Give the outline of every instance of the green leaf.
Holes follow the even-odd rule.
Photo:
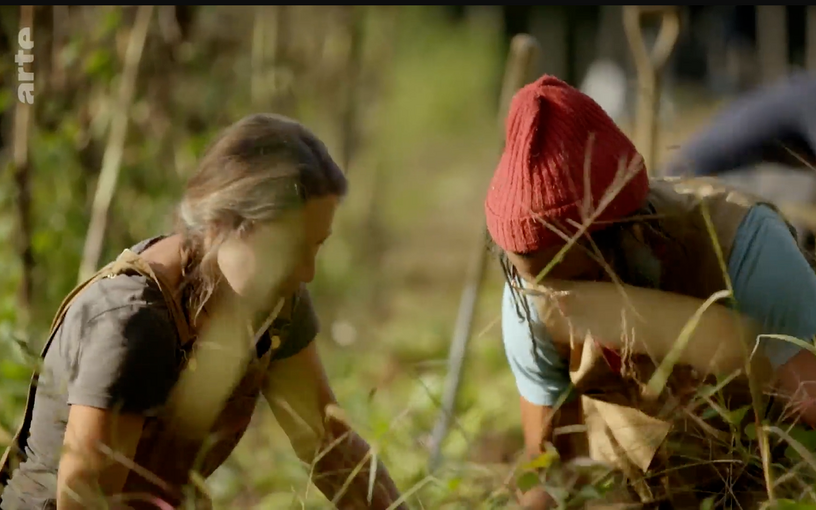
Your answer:
[[[713,496],[703,500],[700,505],[700,510],[713,510],[715,497]]]
[[[458,478],[453,478],[447,481],[447,487],[448,491],[452,492],[456,492],[460,485],[461,485],[462,479],[457,477]]]
[[[747,405],[732,411],[729,411],[727,417],[730,424],[737,426],[741,423],[745,416],[748,411],[751,407],[750,405]]]
[[[796,426],[791,429],[789,433],[792,439],[803,446],[807,451],[812,451],[816,450],[816,431],[812,430],[807,430],[800,426]],[[785,451],[785,456],[790,459],[796,461],[801,460],[801,456],[795,450],[792,446],[788,446]]]
[[[816,431],[806,429],[800,426],[795,426],[790,430],[790,434],[793,439],[803,445],[808,450],[812,450],[816,449]]]
[[[597,486],[601,491],[606,492],[614,488],[616,480],[610,476],[600,481]]]
[[[539,485],[540,481],[539,476],[534,472],[526,472],[518,478],[516,484],[519,490],[526,492]]]
[[[756,425],[754,422],[750,422],[752,423],[748,423],[744,429],[744,432],[747,438],[751,440],[757,440]]]
[[[523,465],[520,469],[527,470],[537,470],[546,469],[551,466],[554,461],[558,458],[558,454],[555,450],[551,450],[543,453],[531,461]]]
[[[104,49],[97,49],[90,54],[84,61],[84,70],[90,77],[110,77],[114,74],[113,60],[109,51]]]
[[[810,503],[802,503],[787,499],[782,499],[776,501],[775,505],[771,506],[776,510],[816,510],[816,504]]]
[[[104,17],[100,26],[103,34],[114,34],[119,28],[122,24],[122,9],[112,9],[106,13]]]
[[[701,414],[701,418],[704,420],[708,420],[714,418],[719,415],[719,414],[715,408],[709,407],[702,413]]]
[[[593,500],[600,499],[603,495],[599,489],[593,485],[583,485],[578,492],[578,496],[584,500],[589,501]]]

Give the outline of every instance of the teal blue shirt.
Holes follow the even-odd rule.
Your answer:
[[[739,309],[762,324],[762,333],[787,335],[811,341],[816,333],[816,275],[802,254],[784,221],[768,207],[759,205],[751,209],[739,227],[731,252],[728,270]],[[554,405],[570,385],[567,361],[557,354],[551,340],[540,325],[533,306],[529,306],[534,327],[534,339],[527,321],[518,317],[509,286],[505,285],[502,309],[502,331],[506,354],[520,394],[528,401],[537,405]],[[761,343],[773,366],[778,368],[799,352],[800,347],[784,340],[766,339]],[[647,264],[654,280],[659,281],[659,264]]]

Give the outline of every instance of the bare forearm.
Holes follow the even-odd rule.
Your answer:
[[[332,436],[339,439],[333,442],[317,460],[314,467],[313,482],[329,500],[334,501],[339,510],[387,510],[400,498],[399,492],[382,463],[373,463],[370,448],[365,441],[352,431],[339,429],[335,427],[337,433]],[[369,498],[369,482],[372,468],[375,470],[375,482]],[[407,510],[407,506],[403,504],[395,508],[399,510]]]
[[[406,505],[392,507],[400,496],[393,482],[382,464],[372,462],[369,446],[346,423],[330,389],[313,341],[309,346],[294,356],[282,361],[270,368],[265,395],[278,421],[286,432],[298,456],[311,465],[313,482],[328,499],[340,510],[408,510]],[[373,487],[368,491],[371,471],[376,469]]]
[[[557,410],[549,406],[537,406],[521,398],[522,423],[524,430],[526,448],[525,457],[527,462],[532,462],[547,451],[546,445],[551,444],[555,446],[562,464],[576,458],[588,455],[588,445],[586,436],[582,434],[554,434],[555,429],[559,426],[583,424],[583,414],[580,400],[576,399],[565,403]],[[547,510],[556,506],[555,501],[540,484],[522,493],[520,490],[517,495],[521,507],[526,510]]]
[[[107,497],[121,492],[127,478],[128,470],[123,463],[112,461],[115,456],[128,459],[133,458],[141,434],[144,418],[138,415],[115,415],[108,411],[85,406],[76,405],[71,407],[64,437],[63,452],[60,458],[57,479],[57,509],[62,510],[97,508],[108,508]],[[114,438],[113,429],[118,433]]]

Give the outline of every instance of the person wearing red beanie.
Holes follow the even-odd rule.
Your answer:
[[[546,76],[521,89],[513,98],[507,122],[506,146],[491,182],[485,205],[487,225],[494,242],[506,251],[524,254],[563,244],[563,239],[544,223],[550,222],[573,233],[576,225],[594,218],[589,230],[597,230],[604,222],[622,218],[637,210],[644,204],[649,188],[649,183],[642,157],[629,139],[595,101],[557,78]],[[608,203],[600,211],[599,206],[605,198]]]
[[[562,426],[583,423],[580,394],[601,400],[614,388],[642,384],[623,372],[621,354],[600,346],[604,375],[590,387],[569,369],[576,356],[575,346],[556,345],[540,319],[540,299],[528,291],[543,277],[565,280],[608,281],[612,279],[634,287],[645,287],[704,300],[722,289],[733,288],[731,305],[761,325],[762,333],[792,336],[809,341],[816,335],[816,314],[811,313],[816,297],[816,274],[801,251],[788,225],[773,205],[737,192],[711,180],[650,179],[633,143],[594,100],[557,78],[545,75],[520,90],[513,98],[507,118],[505,148],[493,176],[484,205],[487,229],[499,253],[506,280],[502,309],[502,334],[507,357],[521,398],[521,410],[527,455],[540,456],[546,444],[553,441],[563,460],[582,453],[584,447],[565,436],[553,437],[554,422]],[[758,356],[765,356],[775,372],[780,394],[796,396],[802,381],[816,381],[816,356],[790,342],[763,339]],[[700,507],[663,490],[657,477],[648,478],[655,468],[650,464],[643,475],[649,487],[676,508]],[[678,469],[690,461],[664,453],[677,472],[696,477],[697,484],[712,483],[712,490],[721,490],[722,477],[701,478],[701,468]],[[542,485],[519,496],[525,509],[543,509],[555,507]],[[799,407],[804,422],[816,426],[816,404]],[[721,271],[720,257],[725,257],[727,276]],[[624,404],[641,412],[635,400]],[[624,396],[616,392],[611,401],[621,402]]]

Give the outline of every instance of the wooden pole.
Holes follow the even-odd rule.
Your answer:
[[[635,65],[638,79],[638,102],[634,133],[635,142],[643,156],[650,175],[657,162],[657,145],[658,117],[660,102],[662,72],[675,46],[679,33],[680,24],[677,6],[627,6],[623,7],[623,24]],[[651,50],[647,48],[642,31],[641,21],[644,16],[661,16],[661,26],[655,43]]]
[[[153,6],[139,6],[135,22],[131,30],[125,57],[125,61],[111,122],[109,135],[103,158],[102,167],[98,180],[93,202],[91,219],[86,238],[79,273],[79,282],[84,281],[96,271],[101,255],[109,210],[115,191],[123,156],[129,120],[129,110],[135,94],[137,74],[153,11]]]
[[[341,145],[340,160],[343,169],[347,174],[354,160],[360,140],[358,117],[359,111],[359,98],[360,78],[362,70],[364,33],[365,27],[366,6],[352,6],[345,6],[347,18],[347,29],[349,47],[345,70],[345,96],[340,117]]]
[[[448,372],[444,387],[440,414],[431,435],[429,468],[432,472],[438,466],[441,455],[441,445],[447,434],[456,403],[468,345],[475,313],[475,308],[486,267],[487,257],[485,241],[488,235],[484,228],[478,244],[469,263],[465,286],[462,293],[448,361]],[[527,34],[519,34],[513,38],[507,60],[500,98],[498,118],[500,130],[503,139],[505,118],[513,95],[528,82],[532,75],[539,49],[539,45],[535,38]]]
[[[806,8],[806,43],[805,60],[807,69],[812,72],[816,72],[816,6],[812,5],[808,5]]]

